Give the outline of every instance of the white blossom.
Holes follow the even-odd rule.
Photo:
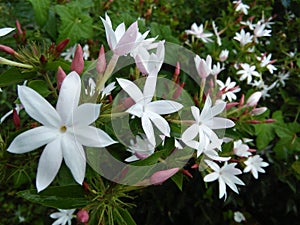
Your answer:
[[[191,30],[186,30],[185,32],[189,35],[193,35],[199,39],[200,39],[205,43],[209,42],[213,42],[211,38],[209,38],[213,36],[213,34],[211,33],[205,33],[203,28],[203,24],[202,24],[198,27],[196,23],[193,23],[191,27]]]
[[[249,43],[252,43],[253,39],[253,35],[251,35],[248,31],[246,34],[244,29],[243,29],[239,32],[241,33],[235,33],[235,35],[234,39],[238,41],[239,41],[241,46],[244,46]]]
[[[260,77],[260,74],[255,70],[256,68],[254,65],[250,66],[250,65],[246,63],[242,63],[241,66],[243,68],[236,73],[241,75],[240,80],[242,81],[246,79],[247,79],[247,84],[250,84],[252,80],[252,76],[259,77]]]
[[[50,217],[53,219],[57,219],[51,224],[54,225],[71,225],[73,216],[73,212],[74,213],[76,209],[69,209],[67,210],[59,209],[58,208],[59,212],[57,212],[50,214]]]
[[[265,173],[265,170],[261,167],[267,167],[269,165],[268,163],[263,161],[263,159],[258,155],[254,155],[256,156],[250,157],[244,162],[246,166],[243,172],[245,172],[243,173],[251,172],[254,178],[257,179],[258,179],[258,172],[263,173]]]

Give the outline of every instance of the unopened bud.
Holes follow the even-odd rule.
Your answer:
[[[277,121],[278,120],[272,119],[266,119],[265,121],[264,119],[264,123],[273,123]]]
[[[243,93],[242,95],[239,102],[239,106],[243,106],[244,104],[244,99],[245,97]]]
[[[46,56],[42,54],[40,58],[40,59],[41,64],[46,64],[48,61],[49,60],[45,57]]]
[[[67,38],[65,39],[58,44],[57,44],[56,48],[55,48],[58,53],[61,53],[65,47],[66,47],[70,40],[71,39]]]
[[[20,128],[20,118],[16,110],[17,109],[13,109],[13,122],[17,130],[18,129]]]
[[[183,88],[185,84],[185,82],[184,82],[179,86],[178,86],[173,95],[173,99],[175,99],[179,98],[180,94],[181,95]]]
[[[247,123],[252,124],[261,124],[262,122],[258,120],[250,120],[248,121],[247,122]]]
[[[161,184],[165,181],[171,177],[179,171],[179,168],[171,168],[173,169],[169,169],[156,172],[150,177],[150,183],[154,185]]]
[[[74,57],[71,64],[71,70],[76,72],[80,75],[83,71],[84,67],[83,52],[82,48],[80,44],[78,44],[75,51]]]
[[[252,107],[256,106],[262,95],[262,93],[260,92],[254,92],[247,100],[247,105],[251,107]]]
[[[57,80],[57,86],[58,90],[60,90],[62,83],[66,76],[66,74],[63,69],[59,66],[58,69],[56,76]]]
[[[180,73],[180,64],[178,61],[176,64],[175,70],[173,76],[174,81],[177,82],[177,79]]]
[[[229,51],[225,49],[226,50],[222,50],[219,56],[219,60],[222,62],[226,61],[228,57],[229,53]]]
[[[187,170],[186,169],[182,169],[181,172],[185,175],[191,178],[193,178],[192,174]]]
[[[13,51],[13,49],[9,47],[4,45],[0,45],[0,51],[2,51],[9,54],[14,56],[16,53],[14,49]]]
[[[99,54],[96,65],[96,69],[99,74],[103,74],[105,72],[106,68],[106,63],[105,52],[103,44],[100,49]]]
[[[229,102],[231,103],[227,103],[225,109],[227,110],[240,104],[237,102]]]
[[[89,219],[89,214],[86,210],[82,209],[78,211],[76,215],[77,221],[80,223],[87,223]]]
[[[251,110],[251,114],[255,116],[263,114],[267,109],[267,107],[258,107],[260,108],[255,108]]]

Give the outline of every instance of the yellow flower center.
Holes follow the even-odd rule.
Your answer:
[[[64,125],[60,127],[60,131],[61,133],[65,133],[67,131],[67,127]]]

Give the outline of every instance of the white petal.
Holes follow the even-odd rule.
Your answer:
[[[63,122],[68,123],[70,122],[71,114],[70,112],[74,111],[78,106],[80,96],[81,88],[81,80],[79,76],[76,72],[73,71],[68,75],[66,77],[63,81],[61,87],[58,100],[57,102],[56,109],[60,116]]]
[[[198,124],[194,124],[192,125],[183,132],[182,136],[182,140],[183,142],[187,142],[195,138],[199,132],[199,128]]]
[[[125,79],[119,78],[117,78],[117,80],[119,84],[126,93],[137,103],[143,100],[144,96],[140,89],[137,86],[137,85],[130,81]]]
[[[114,31],[116,38],[116,39],[118,43],[120,39],[121,39],[125,32],[126,31],[124,22],[120,24],[119,24],[115,30],[115,33]]]
[[[219,174],[215,172],[211,173],[205,176],[204,179],[205,182],[211,182],[217,180],[219,176]]]
[[[234,122],[228,119],[219,117],[214,117],[213,119],[205,123],[209,128],[214,129],[223,129],[232,127],[236,124]]]
[[[13,31],[14,30],[16,29],[14,28],[1,28],[0,31],[0,37],[3,36],[4,36]]]
[[[95,127],[91,126],[88,126],[84,127],[73,127],[73,130],[70,132],[74,133],[79,143],[85,146],[94,147],[104,147],[116,143],[108,134],[101,130]]]
[[[107,16],[105,21],[104,19],[100,17],[105,28],[107,43],[108,41],[109,46],[111,49],[112,50],[114,49],[117,43],[116,36],[115,37],[115,32],[113,31],[111,22],[108,16]]]
[[[143,94],[145,100],[145,104],[150,103],[154,95],[156,86],[157,78],[156,76],[148,76],[146,79],[144,87]]]
[[[183,106],[183,105],[177,102],[169,100],[160,100],[152,102],[147,105],[147,110],[151,111],[160,115],[169,114],[179,111]]]
[[[134,22],[127,30],[118,42],[114,50],[114,53],[120,56],[128,54],[134,47],[138,32],[138,29],[137,22]]]
[[[191,109],[192,114],[196,122],[199,123],[200,117],[200,111],[198,107],[194,106],[192,106]]]
[[[218,172],[220,169],[220,167],[214,162],[210,160],[205,160],[205,162],[209,167],[213,169],[213,170]]]
[[[18,95],[25,110],[29,115],[31,117],[46,126],[53,127],[58,127],[61,121],[60,117],[54,108],[40,95],[37,92],[30,88],[25,86],[18,86]]]
[[[147,115],[153,123],[162,133],[163,134],[168,137],[170,136],[170,128],[168,123],[164,118],[159,115],[155,113],[150,112],[146,112],[143,114],[147,114]]]
[[[86,103],[81,105],[72,112],[74,112],[72,116],[73,116],[71,123],[74,126],[80,126],[85,125],[85,126],[89,125],[94,122],[98,118],[100,113],[100,109],[101,105],[100,104]]]
[[[141,119],[142,123],[142,127],[146,135],[146,136],[151,144],[152,144],[154,147],[156,143],[155,138],[153,127],[152,123],[151,122],[147,115],[143,115]]]
[[[63,157],[62,156],[61,144],[60,139],[56,139],[48,144],[47,145],[43,151],[39,160],[38,168],[37,172],[36,185],[38,192],[42,191],[43,189],[47,188],[54,179],[58,172],[62,162]]]
[[[219,196],[220,200],[225,194],[225,199],[227,195],[226,190],[226,186],[224,181],[222,181],[224,180],[220,178],[218,181],[219,181]]]
[[[219,102],[219,103],[215,105],[210,109],[211,111],[211,116],[213,117],[221,113],[225,109],[226,105],[226,103],[222,101]]]
[[[84,179],[86,166],[86,158],[84,150],[81,144],[76,139],[76,137],[70,134],[66,134],[62,137],[61,141],[63,157],[66,164],[71,171],[72,174],[74,178],[77,183],[82,184]]]
[[[14,139],[10,145],[7,150],[8,151],[12,153],[17,153],[19,154],[31,151],[51,142],[52,141],[59,135],[59,131],[54,129],[48,128],[44,126],[39,126],[41,127],[34,128],[20,134]]]
[[[143,106],[142,102],[138,102],[140,103],[135,104],[125,111],[128,112],[130,114],[134,115],[140,118],[141,116],[142,118],[144,108],[144,104]]]

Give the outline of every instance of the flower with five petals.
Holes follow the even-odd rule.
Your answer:
[[[59,170],[63,159],[77,183],[82,184],[85,175],[86,163],[86,158],[83,146],[96,147],[103,147],[116,143],[105,132],[93,126],[89,126],[98,118],[100,111],[100,104],[85,103],[78,106],[81,89],[81,81],[79,75],[75,72],[71,72],[64,80],[61,87],[56,109],[50,105],[47,101],[31,88],[24,86],[18,86],[18,95],[23,106],[28,115],[39,122],[43,125],[32,129],[20,134],[14,139],[6,151],[19,154],[25,153],[46,145],[40,157],[37,172],[36,184],[38,192],[45,189],[54,179]]]

